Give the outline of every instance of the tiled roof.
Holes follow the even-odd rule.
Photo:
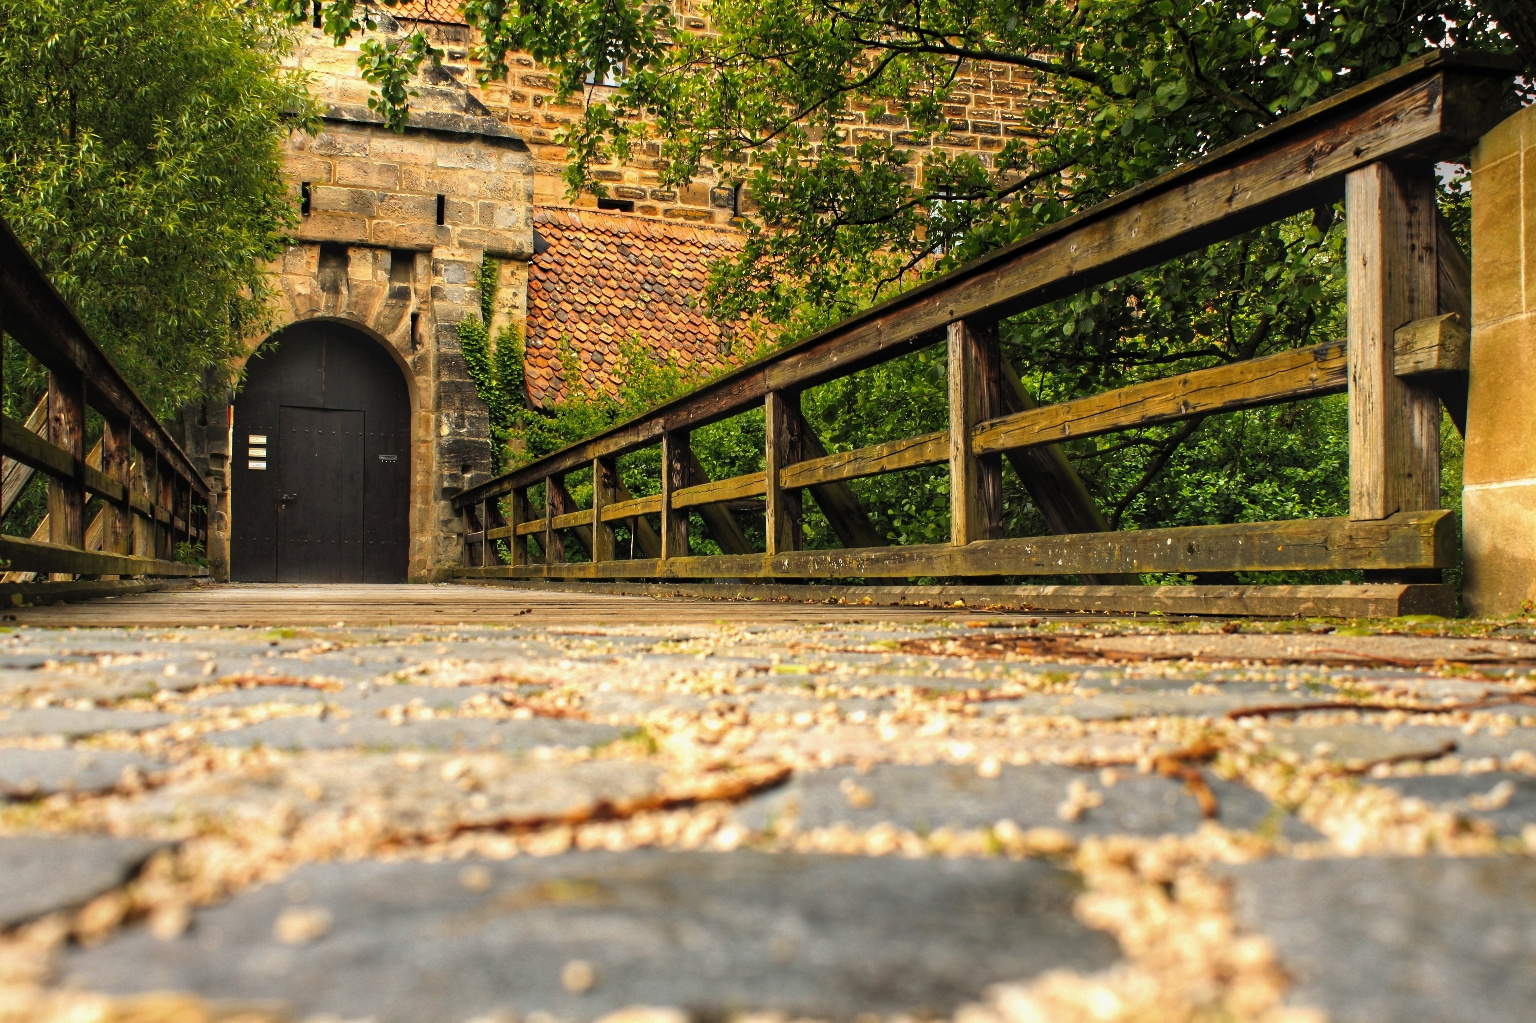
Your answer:
[[[467,24],[460,8],[463,0],[404,0],[399,4],[383,7],[387,12],[398,20],[407,21],[425,21],[448,24]]]
[[[620,341],[636,336],[647,351],[668,352],[678,366],[716,368],[728,361],[719,326],[693,305],[705,286],[709,264],[741,247],[742,235],[728,228],[689,226],[616,212],[542,206],[536,210],[533,224],[548,248],[533,257],[529,268],[525,370],[530,398],[536,407],[547,407],[566,393],[560,346],[568,342],[577,355],[588,387],[600,387],[614,393]]]

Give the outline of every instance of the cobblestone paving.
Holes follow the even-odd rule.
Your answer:
[[[781,624],[706,622],[697,604],[675,625],[60,629],[18,625],[0,633],[0,1020],[627,1023],[1221,1021],[1276,1023],[1529,1020],[1536,995],[1536,649],[1534,623],[1144,623],[978,615],[808,622],[805,607]]]

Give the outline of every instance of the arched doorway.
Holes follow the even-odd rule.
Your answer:
[[[306,321],[284,329],[265,342],[248,363],[246,381],[234,404],[231,488],[231,579],[250,582],[391,583],[406,581],[409,539],[410,401],[404,376],[383,346],[361,331],[335,321]]]

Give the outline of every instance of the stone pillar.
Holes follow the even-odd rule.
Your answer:
[[[1528,107],[1484,136],[1473,153],[1473,321],[1463,500],[1465,569],[1464,604],[1469,615],[1503,616],[1536,606],[1536,107]]]

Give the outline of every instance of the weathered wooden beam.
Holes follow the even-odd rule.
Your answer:
[[[1349,433],[1350,517],[1359,520],[1381,519],[1398,512],[1437,508],[1440,488],[1440,402],[1431,388],[1398,377],[1394,371],[1394,334],[1400,326],[1438,313],[1437,209],[1431,168],[1399,168],[1380,161],[1349,174],[1346,187],[1347,299],[1350,428]]]
[[[1052,534],[1107,532],[1112,528],[1061,446],[1055,443],[1010,450],[1005,454]],[[1038,407],[1014,368],[1006,359],[1002,360],[1004,413],[1008,414],[1029,411]],[[1135,575],[1084,575],[1081,580],[1085,585],[1132,586],[1141,584]]]
[[[1002,512],[1001,459],[997,454],[982,454],[974,449],[973,432],[982,423],[1002,416],[1002,369],[994,324],[959,320],[948,326],[948,457],[950,472],[951,543],[959,546],[1000,537]]]
[[[1469,371],[1470,333],[1458,313],[1444,313],[1439,315],[1411,322],[1397,329],[1394,335],[1394,372],[1399,377],[1412,377]]]
[[[511,492],[508,498],[508,521],[507,525],[512,566],[524,566],[530,563],[528,543],[520,531],[522,525],[533,519],[526,488],[520,488]]]
[[[511,588],[583,593],[694,598],[721,601],[763,601],[869,607],[917,607],[951,615],[1001,612],[1102,613],[1242,617],[1389,617],[1427,614],[1454,616],[1457,597],[1453,588],[1444,584],[1205,585],[1176,586],[1112,585],[909,585],[850,585],[764,582],[730,583],[688,582],[513,580],[502,577],[480,582]]]
[[[101,464],[101,471],[120,486],[124,499],[130,493],[131,429],[127,423],[104,418],[103,425]],[[133,511],[127,499],[108,504],[108,516],[102,549],[108,552],[127,555],[132,553]]]
[[[626,498],[605,507],[602,514],[605,521],[612,521],[628,519],[646,515],[660,514],[662,499],[660,493],[639,498]]]
[[[874,525],[849,484],[843,480],[835,480],[826,483],[814,484],[807,488],[844,548],[874,547],[887,545],[887,540]],[[800,420],[800,436],[803,457],[808,460],[815,460],[826,456],[828,452],[802,413]]]
[[[1003,317],[1145,268],[1340,197],[1347,174],[1381,160],[1404,158],[1431,160],[1458,156],[1503,116],[1500,103],[1517,66],[1501,58],[1437,51],[1288,117],[1245,138],[911,290],[590,439],[465,493],[463,501],[530,481],[543,473],[572,469],[601,454],[614,454],[654,442],[664,431],[689,429],[740,413],[774,390],[803,390],[935,342],[954,319]]]
[[[540,541],[542,552],[542,560],[545,565],[557,565],[564,562],[563,539],[555,528],[553,522],[555,516],[565,511],[557,495],[563,488],[557,486],[555,475],[546,475],[544,479],[545,488],[543,510],[543,528]]]
[[[38,573],[87,575],[198,577],[207,575],[206,567],[163,559],[137,557],[81,550],[70,546],[0,535],[0,558],[9,562],[13,570]],[[472,569],[468,571],[487,571],[483,569]]]
[[[65,376],[51,371],[48,378],[48,441],[67,457],[68,472],[50,475],[48,498],[51,543],[84,548],[84,506],[86,498],[83,477],[84,462],[85,394],[83,381],[76,375]]]
[[[603,517],[604,508],[616,501],[618,474],[616,460],[609,458],[598,458],[593,460],[593,500],[590,512],[592,541],[589,547],[594,563],[614,560],[616,556],[614,531]]]
[[[673,496],[672,504],[675,509],[693,508],[754,497],[763,497],[766,492],[766,472],[756,472],[737,477],[695,484],[677,491]],[[695,477],[702,476],[702,464],[692,466]]]
[[[1342,391],[1347,385],[1344,345],[1333,342],[1191,372],[1017,413],[981,425],[974,433],[974,450],[996,452],[1175,421],[1195,416],[1234,411]]]
[[[1449,222],[1437,209],[1436,219],[1438,296],[1437,297],[1437,312],[1459,314],[1464,324],[1471,324],[1472,274],[1470,260],[1456,238]]]
[[[1437,254],[1439,262],[1437,310],[1441,313],[1456,313],[1464,326],[1472,323],[1471,297],[1472,291],[1470,262],[1442,213],[1437,218]],[[1465,436],[1470,370],[1449,371],[1428,381],[1439,396],[1442,404],[1459,433]]]
[[[803,544],[803,510],[800,492],[794,484],[785,482],[783,469],[803,461],[804,449],[799,391],[791,390],[769,391],[765,398],[765,477],[766,482],[765,514],[766,550],[771,555],[798,550]]]
[[[8,514],[29,483],[35,470],[32,465],[5,457],[0,469],[0,517]],[[45,394],[38,402],[23,424],[22,429],[33,434],[38,434],[45,430],[47,399]]]
[[[818,485],[945,463],[948,459],[949,436],[947,430],[885,442],[846,452],[837,452],[805,460],[786,467],[780,473],[781,485],[785,488],[809,487]]]
[[[673,495],[691,485],[691,466],[692,462],[688,433],[683,431],[669,431],[662,437],[662,464],[661,468],[662,486],[660,498],[661,534],[661,555],[664,560],[687,557],[689,553],[688,529],[689,519],[687,511],[673,507]]]
[[[1111,527],[1061,447],[1055,443],[1008,450],[1007,456],[1050,531],[1055,534],[1106,532]],[[1002,362],[1004,415],[1032,411],[1038,407],[1012,365],[1006,359]]]
[[[1428,570],[1455,564],[1457,543],[1454,514],[1443,509],[1398,514],[1382,520],[1353,520],[1346,517],[978,541],[964,547],[942,544],[851,550],[830,550],[610,562],[598,570],[588,564],[459,571],[463,578],[783,578],[832,579],[1231,572],[1235,571]]]
[[[706,533],[727,554],[751,554],[752,548],[730,511],[723,503],[752,495],[739,493],[734,496],[710,499],[694,506],[704,525]],[[678,502],[691,492],[697,497],[701,487],[723,486],[725,493],[730,494],[733,486],[750,488],[752,478],[761,477],[766,480],[765,474],[760,473],[715,483],[710,482],[704,466],[690,449],[690,473],[695,485],[676,492],[673,499],[674,508],[680,507]]]
[[[632,549],[638,549],[646,558],[660,558],[661,540],[658,533],[644,516],[659,513],[661,498],[660,494],[634,499],[623,483],[622,478],[617,478],[615,483],[618,501],[605,512],[609,519],[618,518],[627,518],[632,538]],[[622,515],[612,515],[608,513],[621,508],[633,509]]]

